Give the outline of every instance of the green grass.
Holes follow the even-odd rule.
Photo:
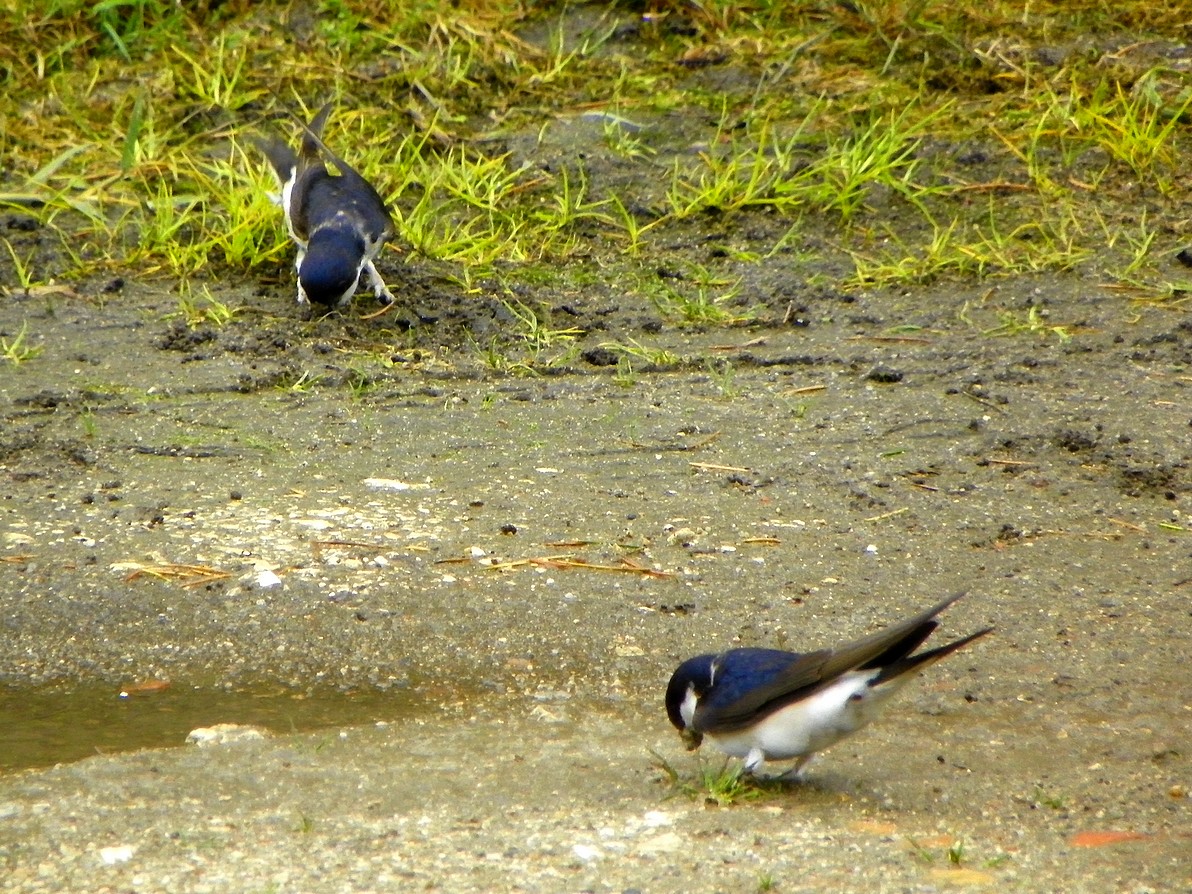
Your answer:
[[[736,309],[736,299],[740,293],[740,278],[721,275],[698,263],[687,266],[683,276],[660,278],[650,283],[646,287],[655,306],[663,317],[680,323],[699,324],[730,324],[743,322],[751,318],[751,312]]]
[[[304,115],[327,98],[338,101],[329,140],[393,202],[401,243],[451,266],[468,287],[497,272],[507,282],[530,282],[543,265],[567,272],[572,260],[671,256],[677,266],[708,263],[697,238],[729,219],[772,224],[772,234],[725,245],[724,283],[683,280],[629,288],[668,321],[729,326],[751,317],[734,303],[736,283],[788,252],[816,260],[816,280],[830,287],[880,287],[1066,270],[1090,274],[1131,300],[1182,301],[1190,278],[1172,273],[1171,256],[1182,246],[1192,86],[1160,57],[1130,47],[1182,41],[1184,20],[1172,5],[1126,0],[1120,3],[917,2],[828,7],[757,0],[731,4],[657,3],[645,20],[616,7],[573,34],[564,13],[508,0],[481,0],[459,11],[436,4],[321,5],[302,28],[303,53],[293,53],[294,32],[268,8],[236,2],[200,13],[164,0],[15,0],[0,10],[1,151],[11,160],[0,208],[32,215],[61,248],[42,270],[28,246],[9,240],[0,275],[18,287],[126,270],[179,282],[286,271],[293,256],[279,212],[267,196],[276,188],[250,137],[268,128],[297,139],[290,112]],[[585,112],[596,122],[591,144],[568,147],[563,160],[535,157],[532,144]],[[616,176],[595,177],[585,159],[601,152],[615,161]],[[537,324],[513,313],[514,340],[537,342]],[[978,167],[961,160],[973,146],[988,158]],[[1037,50],[1079,46],[1044,63]],[[1096,45],[1102,33],[1130,38],[1109,48]],[[634,20],[630,44],[619,27]]]
[[[513,375],[536,376],[548,369],[569,365],[577,358],[580,349],[578,341],[585,333],[583,329],[572,326],[555,327],[548,308],[524,302],[510,294],[497,299],[506,319],[502,335],[493,335],[483,345],[472,339],[473,350],[484,366],[494,371]]]
[[[298,834],[304,835],[308,835],[314,832],[316,824],[312,818],[305,814],[300,814],[292,831]]]
[[[299,373],[292,373],[280,379],[276,385],[278,390],[298,395],[310,393],[323,382],[325,376],[306,370]]]
[[[24,258],[19,255],[11,243],[5,238],[4,243],[12,262],[13,271],[18,284],[23,292],[28,295],[35,282],[31,268],[33,261],[33,257],[31,253]]]
[[[84,438],[90,440],[96,437],[98,430],[94,409],[86,406],[79,414],[79,423],[83,433]]]
[[[609,351],[616,356],[617,361],[613,379],[614,383],[623,388],[631,388],[637,384],[640,373],[645,370],[654,371],[672,369],[683,363],[683,358],[668,350],[646,346],[631,338],[628,343],[606,342],[600,344],[599,348]]]
[[[1047,792],[1040,788],[1036,788],[1033,797],[1033,801],[1043,806],[1053,810],[1065,810],[1069,806],[1067,800],[1062,796]]]
[[[192,329],[206,324],[221,327],[230,323],[241,310],[217,299],[204,287],[202,295],[197,297],[188,291],[179,296],[177,313],[168,316],[178,316]]]
[[[1007,310],[998,312],[998,325],[984,330],[982,334],[989,336],[1011,336],[1023,334],[1054,336],[1065,342],[1071,339],[1070,327],[1051,323],[1046,317],[1046,311],[1032,305],[1025,313]]]
[[[927,846],[912,838],[906,839],[914,859],[925,865],[932,865],[942,863],[958,869],[967,866],[979,865],[984,869],[995,869],[1007,863],[1012,857],[1008,854],[1002,853],[980,860],[975,860],[968,843],[963,837],[956,837],[950,845],[942,848]]]
[[[785,789],[785,783],[775,780],[760,780],[746,773],[741,763],[726,758],[718,764],[708,763],[701,759],[695,775],[687,778],[667,761],[655,752],[651,752],[655,767],[660,771],[662,780],[672,794],[678,794],[721,807],[731,806],[738,803],[756,800]]]
[[[36,345],[28,344],[28,325],[25,321],[16,335],[11,338],[0,337],[0,359],[5,360],[15,366],[37,357],[42,353],[43,347]]]
[[[613,352],[619,356],[639,365],[654,368],[672,368],[682,363],[682,358],[668,350],[646,346],[635,340],[630,339],[628,343],[608,342],[602,343],[600,347]]]
[[[740,390],[734,381],[735,367],[727,360],[721,360],[717,361],[710,358],[705,361],[705,369],[710,379],[716,388],[721,398],[729,401],[739,396]]]

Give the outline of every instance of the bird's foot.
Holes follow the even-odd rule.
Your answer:
[[[759,752],[751,752],[744,760],[744,772],[759,782],[773,782],[783,784],[798,784],[806,781],[805,770],[813,755],[806,755],[798,759],[793,767],[779,773],[768,773],[764,772],[765,763],[763,755]]]
[[[383,280],[372,261],[368,260],[364,265],[364,269],[368,277],[370,284],[379,303],[387,306],[394,303],[395,297],[386,285]]]
[[[768,777],[770,781],[786,784],[800,784],[806,781],[806,776],[801,767],[796,767]]]
[[[806,781],[806,768],[810,763],[814,755],[805,755],[797,760],[794,766],[781,773],[774,776],[773,779],[785,783],[802,783]]]
[[[765,763],[765,757],[763,752],[759,748],[754,748],[748,753],[744,759],[743,766],[744,773],[757,779],[763,779],[767,777],[762,773]]]

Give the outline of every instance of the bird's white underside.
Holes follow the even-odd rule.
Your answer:
[[[801,758],[797,771],[812,754],[832,745],[870,723],[881,711],[887,700],[903,686],[913,674],[901,676],[875,687],[869,685],[881,672],[877,669],[848,672],[820,691],[776,711],[750,727],[736,732],[704,734],[705,740],[728,755],[744,759],[748,770],[756,772],[764,760],[785,760]],[[685,724],[690,727],[699,699],[690,687],[679,711]]]
[[[292,195],[296,180],[297,168],[291,168],[290,175],[282,186],[281,197],[281,204],[283,209],[287,227],[292,239],[301,246],[306,245],[297,235],[294,230],[291,220],[291,213]]]

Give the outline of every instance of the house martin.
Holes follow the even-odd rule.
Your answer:
[[[329,103],[321,108],[309,125],[304,125],[299,153],[277,138],[261,139],[256,142],[271,163],[281,185],[281,201],[290,235],[298,246],[296,265],[298,277],[298,302],[336,307],[346,304],[355,293],[361,273],[365,272],[378,300],[387,305],[395,300],[373,263],[385,242],[395,233],[390,213],[376,189],[345,161],[328,148],[321,137],[332,107]],[[324,161],[329,160],[339,175],[329,172]]]
[[[914,653],[938,626],[937,615],[964,594],[957,594],[906,620],[842,646],[802,654],[765,648],[736,648],[717,654],[703,654],[684,661],[672,675],[666,693],[667,715],[692,750],[705,739],[725,754],[742,759],[747,772],[758,775],[765,760],[797,760],[783,776],[798,778],[812,756],[872,722],[890,698],[919,671],[992,631],[992,626],[932,650]]]

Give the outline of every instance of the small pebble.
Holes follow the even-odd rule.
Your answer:
[[[109,846],[100,849],[99,854],[102,861],[105,865],[113,865],[126,862],[130,860],[135,852],[133,846],[123,845],[121,846]]]

